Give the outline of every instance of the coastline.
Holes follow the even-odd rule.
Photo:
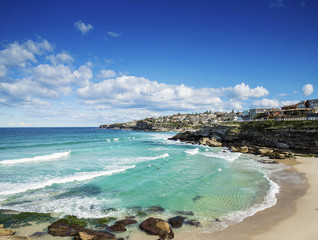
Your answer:
[[[278,199],[277,204],[272,207],[256,213],[255,215],[245,218],[242,222],[238,223],[218,232],[206,233],[202,232],[202,229],[198,229],[188,228],[184,226],[180,229],[174,229],[176,240],[183,239],[206,240],[210,239],[217,240],[233,239],[234,240],[248,239],[252,240],[279,239],[309,240],[314,239],[318,234],[317,223],[318,225],[318,206],[315,201],[318,197],[318,176],[315,171],[318,167],[318,158],[297,157],[296,160],[280,160],[280,164],[290,165],[292,168],[284,170],[284,175],[274,179],[280,186],[280,191],[277,197]],[[13,229],[16,231],[16,235],[29,237],[32,232],[43,232],[49,224],[36,224],[31,227]],[[125,232],[123,237],[129,235],[130,239],[146,240],[147,239],[157,239],[157,237],[148,235],[140,231],[134,231],[138,227],[134,227]],[[291,182],[290,176],[295,174],[300,176],[301,181],[295,182]],[[45,235],[36,239],[60,239],[49,235]]]

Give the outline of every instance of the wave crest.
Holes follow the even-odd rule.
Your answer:
[[[56,153],[55,153],[47,155],[42,155],[30,158],[13,159],[0,161],[0,164],[6,165],[24,163],[30,162],[45,161],[49,161],[58,159],[70,155],[71,151],[66,151],[68,152]]]

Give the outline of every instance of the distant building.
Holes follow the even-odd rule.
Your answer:
[[[256,109],[250,109],[249,112],[251,114],[248,114],[252,117],[256,116],[257,114],[266,112],[272,109],[258,108],[254,108]]]

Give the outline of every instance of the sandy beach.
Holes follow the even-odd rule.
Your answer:
[[[190,240],[239,240],[243,239],[258,240],[265,240],[269,239],[274,240],[288,239],[293,240],[312,240],[317,239],[318,233],[318,206],[317,202],[318,196],[318,176],[317,172],[318,166],[318,158],[297,157],[297,160],[285,160],[280,162],[291,166],[291,168],[285,171],[284,175],[274,180],[280,184],[280,191],[277,204],[273,207],[257,213],[253,216],[247,218],[240,223],[231,226],[221,231],[209,233],[203,233],[201,229],[194,230],[191,228],[186,227],[174,230],[176,240],[186,239]],[[130,239],[135,240],[157,239],[157,236],[150,236],[136,229],[129,229],[128,232],[117,235],[123,237],[129,235]],[[42,224],[31,227],[16,229],[17,235],[24,236],[30,236],[32,232],[45,230],[46,226]],[[58,239],[47,235],[41,239]]]

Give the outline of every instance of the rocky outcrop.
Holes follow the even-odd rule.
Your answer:
[[[158,235],[160,238],[160,240],[164,240],[168,238],[171,239],[175,238],[174,237],[174,234],[169,224],[165,221],[161,219],[153,218],[148,218],[148,219],[141,223],[140,228],[141,230],[146,232],[147,234],[154,235]]]
[[[255,123],[252,128],[247,124],[243,125],[217,125],[210,127],[206,127],[196,131],[188,131],[177,134],[170,140],[178,140],[186,142],[192,142],[215,147],[218,146],[225,146],[231,148],[231,150],[246,153],[250,153],[266,155],[270,156],[272,158],[282,158],[291,157],[290,152],[301,152],[318,154],[318,127],[312,127],[310,128],[306,127],[298,128],[279,126],[281,127],[255,127]]]
[[[62,219],[55,222],[48,226],[48,233],[53,236],[74,236],[80,232],[84,228],[76,224],[70,224],[64,219]]]
[[[178,216],[168,219],[169,224],[174,228],[181,228],[184,222],[184,221],[186,218],[181,216]]]

